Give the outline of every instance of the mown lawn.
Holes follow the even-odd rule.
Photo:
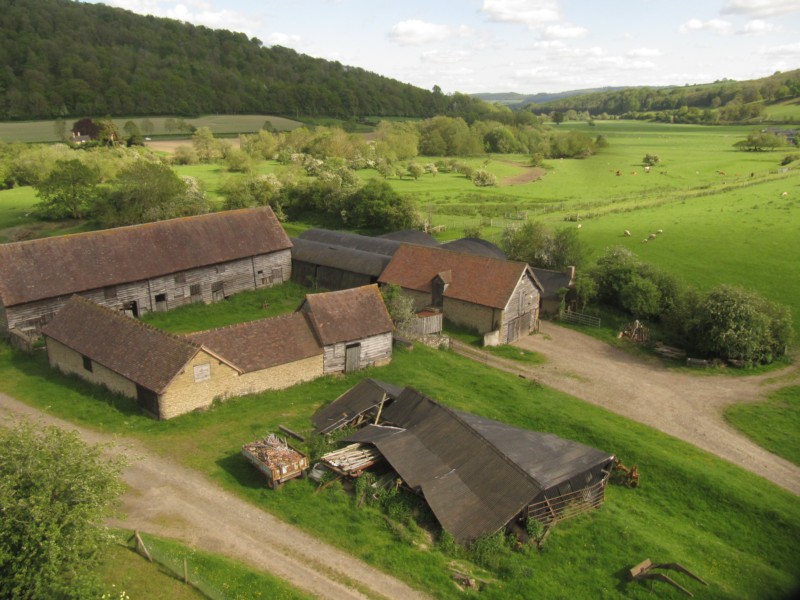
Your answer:
[[[800,465],[800,406],[800,386],[791,386],[774,392],[765,402],[732,405],[726,409],[724,415],[727,421],[762,447],[796,464]]]
[[[449,564],[455,559],[468,561],[462,567],[493,581],[481,595],[488,598],[528,597],[569,598],[628,597],[682,597],[677,591],[657,582],[638,584],[625,582],[625,571],[646,557],[658,562],[679,562],[709,582],[709,588],[675,576],[701,598],[781,598],[799,583],[795,566],[800,563],[800,505],[796,497],[751,474],[680,441],[569,396],[493,370],[449,352],[417,347],[410,351],[397,350],[390,366],[341,377],[328,377],[287,390],[228,400],[209,412],[186,415],[164,423],[143,417],[131,402],[50,370],[43,352],[32,358],[0,348],[0,389],[58,415],[101,430],[139,438],[150,447],[208,475],[219,484],[271,512],[440,598],[461,596],[450,580]],[[603,509],[556,526],[543,551],[496,548],[483,560],[492,567],[487,573],[476,569],[462,553],[437,545],[438,534],[425,510],[417,513],[420,526],[389,525],[376,507],[358,507],[352,496],[337,483],[316,494],[311,481],[292,481],[277,492],[265,488],[263,479],[240,455],[240,447],[283,424],[297,431],[309,431],[309,415],[366,376],[411,385],[447,405],[524,427],[553,433],[616,453],[627,465],[638,464],[643,480],[640,489],[611,486]]]

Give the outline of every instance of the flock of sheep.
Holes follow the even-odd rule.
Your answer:
[[[641,243],[646,243],[651,240],[655,239],[658,235],[663,234],[663,229],[658,229],[657,231],[649,234],[648,237],[644,238]],[[624,237],[631,237],[631,232],[628,229],[624,230]]]

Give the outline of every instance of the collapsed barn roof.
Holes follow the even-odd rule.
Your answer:
[[[311,417],[316,433],[325,434],[357,420],[359,416],[372,412],[376,413],[386,400],[396,398],[402,391],[401,387],[372,379],[367,377],[354,387],[350,389],[329,404],[322,407]]]
[[[367,410],[387,394],[391,400],[382,405],[379,424],[369,424],[346,437],[343,442],[373,444],[409,487],[422,493],[440,524],[458,540],[464,542],[498,531],[534,503],[563,495],[602,480],[614,459],[614,455],[547,433],[530,431],[446,407],[407,386],[399,393],[382,383],[369,379],[318,411],[313,419],[319,430],[323,424],[328,431],[353,421],[347,417]]]

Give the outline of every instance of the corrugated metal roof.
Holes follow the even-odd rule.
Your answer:
[[[349,436],[345,441],[373,443],[408,485],[421,490],[435,515],[444,528],[460,541],[468,541],[499,530],[542,493],[578,474],[607,464],[613,459],[612,455],[552,435],[528,431],[444,407],[411,388],[405,388],[398,398],[382,410],[383,423],[391,426],[370,425]]]
[[[342,246],[300,238],[293,238],[292,259],[298,261],[329,267],[351,272],[377,277],[383,272],[390,259],[388,255],[359,250]]]
[[[6,306],[10,306],[128,282],[140,281],[154,277],[290,248],[292,244],[269,207],[259,207],[163,221],[113,229],[6,244],[0,245],[0,297]]]
[[[81,297],[73,296],[43,329],[43,334],[55,340],[139,385],[156,393],[162,392],[172,380],[200,349],[199,345],[189,340],[163,332],[119,312],[101,306]]]
[[[432,292],[431,283],[437,274],[448,270],[452,271],[451,283],[444,292],[444,296],[484,306],[501,309],[505,307],[520,278],[527,272],[535,279],[525,263],[459,253],[441,249],[409,245],[403,245],[394,255],[379,279],[381,283],[397,284],[405,288],[428,293]]]
[[[367,378],[340,396],[335,400],[317,410],[312,417],[312,421],[318,433],[326,433],[334,428],[350,422],[359,415],[371,409],[376,408],[388,397],[395,398],[401,393],[402,388],[380,381]]]
[[[351,289],[325,293],[307,295],[302,310],[307,311],[314,329],[323,345],[357,340],[393,331],[393,325],[376,284]]]
[[[300,234],[299,238],[327,244],[350,248],[363,251],[392,256],[399,247],[401,242],[391,240],[367,236],[346,232],[321,229],[309,229]]]
[[[429,234],[419,230],[411,229],[387,233],[380,236],[379,237],[383,239],[387,239],[405,243],[431,247],[438,247],[439,243],[434,237]]]
[[[491,242],[480,238],[467,237],[442,244],[440,248],[456,252],[467,253],[479,256],[483,256],[501,259],[507,259],[506,254],[497,246]]]
[[[253,372],[323,354],[322,350],[304,313],[296,313],[248,322],[191,334],[187,336],[190,340],[203,346],[233,364],[242,372]]]

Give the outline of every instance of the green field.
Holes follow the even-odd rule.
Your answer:
[[[679,562],[708,581],[708,589],[677,574],[676,578],[701,598],[783,598],[798,582],[795,566],[800,563],[800,506],[796,497],[751,474],[664,434],[563,394],[493,370],[449,352],[416,347],[411,351],[397,350],[390,366],[341,377],[328,377],[286,390],[232,399],[207,412],[186,415],[167,422],[156,422],[140,414],[133,403],[51,370],[43,353],[31,358],[4,347],[0,349],[0,389],[48,411],[102,431],[138,438],[151,448],[209,476],[220,485],[280,517],[439,598],[462,597],[450,580],[450,564],[456,559],[459,567],[490,581],[481,598],[562,597],[567,589],[571,598],[625,597],[630,598],[680,598],[682,594],[660,583],[626,583],[625,571],[647,557],[659,562]],[[377,508],[362,506],[338,483],[317,494],[311,481],[295,480],[276,492],[266,488],[261,475],[240,456],[240,447],[283,424],[297,431],[309,431],[309,417],[318,406],[333,399],[366,376],[413,386],[450,406],[531,429],[552,432],[617,454],[627,464],[638,464],[643,482],[637,490],[611,485],[601,510],[557,525],[542,552],[527,547],[517,552],[496,543],[480,559],[441,543],[431,516],[418,502],[396,504],[389,525]]]
[[[207,126],[216,136],[229,136],[241,133],[250,133],[261,129],[267,119],[277,131],[290,130],[301,125],[299,121],[272,115],[207,115],[205,116],[183,118],[186,122],[198,128]],[[0,122],[0,141],[6,142],[46,143],[60,141],[55,121],[21,121],[19,122]],[[130,120],[137,124],[142,130],[142,124],[147,118],[153,125],[153,136],[161,137],[176,135],[166,130],[165,123],[169,117],[120,117],[112,119],[121,132],[125,123]],[[68,130],[77,119],[65,120]]]

